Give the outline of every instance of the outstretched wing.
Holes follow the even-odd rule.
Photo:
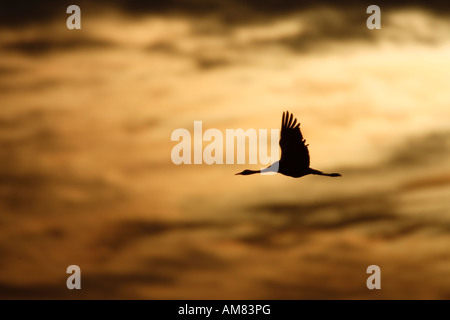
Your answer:
[[[280,142],[279,143],[282,151],[281,156],[280,162],[288,163],[298,168],[309,168],[310,163],[310,159],[309,152],[307,147],[306,140],[304,139],[300,129],[300,123],[297,123],[297,119],[294,118],[292,112],[291,114],[287,111],[288,112],[283,112],[282,121]]]

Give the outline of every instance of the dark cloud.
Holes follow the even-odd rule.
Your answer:
[[[112,274],[108,272],[83,274],[82,281],[82,290],[68,290],[65,284],[66,279],[61,277],[60,281],[54,284],[44,284],[15,285],[0,282],[0,299],[95,299],[140,298],[136,295],[131,297],[123,291],[123,287],[127,285],[145,285],[149,286],[160,285],[167,285],[173,282],[172,278],[168,276],[152,273],[135,271],[131,273],[117,274]]]
[[[39,39],[14,41],[0,46],[0,50],[8,52],[16,52],[29,55],[47,54],[48,53],[58,51],[88,49],[109,48],[114,46],[114,43],[103,40],[90,39],[86,38],[53,40],[47,39]]]
[[[9,212],[28,214],[37,214],[57,212],[78,212],[84,208],[93,208],[102,206],[106,203],[119,202],[124,199],[124,194],[118,189],[106,182],[94,177],[89,180],[85,180],[72,177],[55,172],[51,173],[22,172],[15,170],[11,172],[0,172],[0,206],[4,211]],[[76,192],[81,196],[73,200],[69,195]],[[2,166],[6,163],[2,161]],[[10,168],[15,166],[9,165]]]
[[[16,74],[20,73],[24,71],[24,69],[18,68],[16,67],[0,66],[0,76],[7,76]]]
[[[225,260],[214,254],[209,253],[193,248],[182,251],[177,256],[165,257],[157,257],[149,258],[147,262],[150,269],[153,270],[168,271],[175,275],[178,275],[189,270],[212,269],[220,269],[228,266]]]
[[[213,15],[225,22],[232,23],[245,23],[253,20],[276,16],[313,7],[332,7],[344,9],[355,8],[365,13],[365,9],[374,2],[366,1],[350,0],[340,1],[338,5],[332,0],[321,0],[317,1],[309,0],[302,1],[292,0],[279,1],[271,0],[260,1],[256,0],[241,1],[237,0],[220,0],[216,1],[204,0],[157,0],[149,1],[133,0],[129,1],[123,0],[99,1],[93,6],[91,2],[81,0],[76,3],[84,10],[90,13],[97,13],[107,8],[115,8],[125,13],[134,15],[143,14],[173,14],[195,16],[204,16]],[[12,2],[5,2],[0,5],[0,24],[4,26],[16,26],[46,22],[50,19],[58,19],[63,21],[67,18],[66,8],[73,3],[66,1],[58,2],[47,0],[36,2],[31,2],[21,0]],[[377,1],[377,5],[385,9],[390,9],[402,7],[414,7],[423,8],[440,13],[449,13],[450,5],[448,1],[439,0],[419,1],[395,0],[397,1]]]
[[[424,136],[411,138],[397,149],[388,161],[388,165],[395,166],[403,166],[407,165],[414,166],[429,164],[431,164],[436,161],[440,161],[444,156],[449,154],[450,150],[450,132],[435,132]]]
[[[208,70],[227,66],[233,63],[229,60],[224,58],[214,58],[202,57],[198,57],[196,61],[197,63],[197,67],[202,70]]]
[[[54,79],[46,79],[48,80],[43,80],[29,83],[25,84],[19,84],[12,82],[6,82],[0,84],[0,92],[7,93],[18,92],[22,92],[26,91],[29,92],[33,92],[50,89],[56,89],[64,83],[62,81]],[[5,121],[4,119],[0,119],[0,128],[3,126],[9,126],[14,124],[10,121]]]
[[[295,203],[291,204],[279,203],[267,203],[256,206],[249,209],[255,216],[259,225],[259,231],[240,239],[244,242],[250,244],[262,246],[271,246],[276,239],[283,235],[300,235],[314,231],[335,231],[347,228],[364,225],[385,225],[390,224],[399,218],[395,214],[392,199],[386,194],[376,194],[374,195],[363,195],[358,197],[335,199],[318,202],[308,203]],[[272,225],[275,218],[278,221],[276,225]]]
[[[54,299],[63,297],[69,290],[63,286],[59,285],[49,285],[45,284],[29,285],[16,285],[4,283],[0,283],[0,299],[4,300],[27,299]]]
[[[143,238],[152,237],[166,234],[170,232],[182,232],[191,231],[193,232],[199,229],[204,229],[212,227],[211,223],[207,222],[194,222],[196,221],[183,222],[151,221],[135,220],[137,221],[128,221],[122,222],[108,231],[108,235],[97,242],[99,246],[108,248],[112,250],[117,250]]]

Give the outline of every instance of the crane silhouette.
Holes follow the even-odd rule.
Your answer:
[[[282,151],[280,160],[261,170],[245,170],[235,175],[248,175],[265,172],[277,172],[287,176],[298,178],[310,174],[334,177],[342,176],[338,173],[326,173],[310,168],[310,158],[308,149],[308,145],[301,132],[300,125],[293,116],[293,114],[287,111],[283,112],[280,139],[279,143]]]

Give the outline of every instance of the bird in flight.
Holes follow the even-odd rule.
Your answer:
[[[300,123],[297,123],[297,119],[294,118],[292,112],[291,114],[288,112],[283,112],[280,139],[279,143],[281,148],[281,156],[280,160],[261,170],[245,170],[235,175],[248,175],[265,172],[277,172],[287,176],[298,178],[310,174],[334,177],[342,176],[338,173],[326,173],[310,168],[310,158],[308,149],[308,145],[301,132],[300,127]]]

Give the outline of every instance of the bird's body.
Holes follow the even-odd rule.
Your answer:
[[[338,173],[326,173],[310,168],[310,159],[308,147],[300,129],[300,123],[297,123],[297,119],[294,119],[292,114],[283,112],[280,139],[279,143],[282,151],[280,160],[272,164],[268,167],[262,170],[244,170],[236,175],[247,175],[266,172],[277,172],[290,177],[298,178],[310,174],[334,177],[342,176]]]

